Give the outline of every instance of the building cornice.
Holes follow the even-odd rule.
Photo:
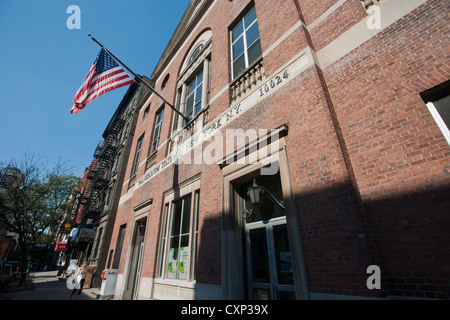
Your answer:
[[[179,23],[168,43],[154,70],[151,75],[152,80],[157,79],[189,35],[198,23],[213,2],[215,0],[192,0],[188,6]]]

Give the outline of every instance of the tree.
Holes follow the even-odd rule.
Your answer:
[[[13,160],[6,164],[2,163],[3,168],[0,173],[0,229],[5,229],[18,235],[18,243],[22,257],[22,272],[25,272],[32,250],[42,235],[54,231],[59,227],[65,213],[70,205],[69,200],[76,178],[70,172],[66,164],[59,160],[49,171],[46,164],[41,158],[37,159],[33,154],[25,154],[20,162]]]

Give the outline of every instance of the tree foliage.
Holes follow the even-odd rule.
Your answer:
[[[32,249],[44,233],[55,231],[60,225],[64,215],[70,206],[69,197],[73,191],[76,177],[72,175],[66,164],[59,160],[54,166],[49,169],[47,164],[42,159],[26,153],[20,161],[12,160],[8,163],[1,163],[2,170],[0,174],[0,228],[18,234],[18,242],[25,266]]]

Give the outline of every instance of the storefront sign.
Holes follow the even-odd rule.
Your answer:
[[[55,250],[55,252],[60,251],[66,251],[66,242],[59,242],[57,243],[56,244],[54,252]]]

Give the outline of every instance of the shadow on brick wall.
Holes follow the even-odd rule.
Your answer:
[[[446,186],[427,189],[421,192],[406,193],[395,196],[391,195],[358,204],[350,186],[343,184],[296,196],[297,213],[310,292],[371,297],[407,297],[445,299],[450,299],[450,188]],[[381,271],[381,290],[367,288],[366,282],[371,273],[367,273],[368,265],[378,265]]]
[[[394,196],[389,195],[385,197],[363,203],[358,203],[350,185],[342,184],[295,196],[296,207],[306,271],[308,288],[310,293],[350,296],[357,296],[365,298],[393,298],[397,297],[416,298],[450,299],[450,188],[446,186],[423,191]],[[221,285],[222,221],[219,212],[203,220],[199,235],[198,253],[196,267],[196,279],[198,284]],[[366,269],[371,265],[378,265],[381,271],[381,289],[369,289],[366,282],[370,275]]]

